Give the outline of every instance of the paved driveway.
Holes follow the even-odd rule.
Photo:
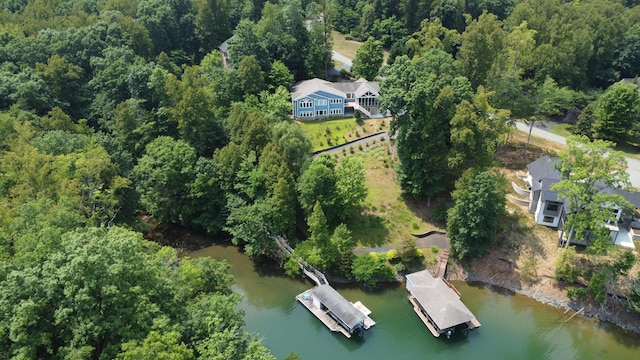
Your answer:
[[[633,158],[625,156],[628,165],[627,172],[628,172],[631,184],[637,189],[640,189],[640,160]],[[532,135],[562,144],[566,144],[566,139],[560,135],[554,134],[547,130],[546,128],[538,126],[534,126],[532,130]],[[521,131],[525,132],[529,132],[529,125],[522,122],[516,122],[516,128]]]

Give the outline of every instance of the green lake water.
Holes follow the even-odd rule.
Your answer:
[[[235,290],[245,296],[239,307],[245,312],[246,330],[260,334],[263,342],[279,360],[292,352],[298,353],[303,360],[380,359],[629,359],[640,359],[640,335],[625,332],[614,326],[578,316],[565,323],[569,316],[554,308],[537,303],[527,298],[480,284],[453,282],[462,295],[462,300],[483,325],[465,337],[460,335],[451,339],[433,337],[413,311],[403,285],[370,291],[359,287],[332,285],[348,300],[354,302],[359,300],[372,311],[371,318],[378,323],[361,338],[348,339],[338,333],[332,333],[303,306],[294,297],[314,285],[309,281],[292,279],[285,276],[271,265],[264,266],[256,265],[234,247],[216,245],[191,253],[192,257],[208,256],[218,259],[226,259],[231,265],[231,271],[236,281]]]

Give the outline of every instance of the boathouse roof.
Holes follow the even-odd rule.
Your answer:
[[[426,270],[406,275],[407,281],[407,289],[415,298],[435,324],[441,331],[476,319],[471,312],[461,301],[457,293],[452,290],[441,278],[435,278]]]
[[[351,330],[363,324],[365,316],[361,311],[357,309],[347,300],[333,288],[327,284],[319,286],[313,290],[313,295]]]

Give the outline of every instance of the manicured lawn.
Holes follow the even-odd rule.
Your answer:
[[[553,133],[564,137],[568,137],[572,135],[573,135],[571,131],[573,127],[573,125],[567,124],[555,124],[550,126],[548,130]]]
[[[356,53],[358,49],[363,43],[358,41],[351,40],[347,40],[344,34],[334,31],[332,32],[333,46],[333,50],[343,55],[352,60],[355,58]],[[384,64],[387,60],[389,55],[389,50],[384,50]]]
[[[407,237],[412,237],[411,233],[423,232],[438,228],[430,223],[412,201],[407,201],[402,195],[400,186],[397,182],[394,167],[397,161],[392,154],[388,142],[377,142],[360,152],[350,156],[356,156],[362,158],[366,174],[366,184],[369,192],[365,202],[365,208],[361,215],[354,217],[348,224],[359,247],[373,247],[385,245],[391,245]]]
[[[333,30],[332,34],[333,42],[333,50],[345,56],[350,59],[354,59],[358,49],[362,44],[362,42],[351,40],[346,40],[345,35]]]
[[[381,131],[389,131],[390,119],[364,119],[361,126],[357,124],[355,118],[351,118],[337,119],[302,121],[298,123],[304,131],[308,133],[311,137],[313,149],[314,151],[344,143],[374,133]]]

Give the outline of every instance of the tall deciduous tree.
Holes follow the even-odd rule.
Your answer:
[[[257,95],[266,88],[264,77],[264,73],[261,68],[259,62],[254,55],[244,57],[239,63],[237,76],[238,78],[240,87],[245,97],[251,95]]]
[[[597,103],[594,114],[595,118],[593,129],[596,136],[602,139],[617,142],[624,142],[630,131],[639,120],[640,99],[637,84],[621,82],[613,85],[601,96]]]
[[[162,223],[176,223],[189,220],[184,218],[189,192],[188,185],[194,181],[194,167],[196,156],[194,149],[188,144],[181,140],[176,140],[162,135],[150,143],[146,148],[143,156],[133,170],[136,181],[136,187],[141,197],[141,203],[145,209]]]
[[[402,56],[385,72],[385,77],[381,89],[381,105],[388,108],[395,118],[392,124],[394,130],[398,132],[397,141],[398,155],[401,161],[400,180],[404,191],[413,196],[431,197],[447,189],[447,156],[450,145],[450,122],[455,112],[455,105],[464,99],[471,100],[473,94],[469,81],[465,78],[456,76],[459,72],[456,64],[450,54],[438,49],[431,49],[422,57],[414,61]]]
[[[213,112],[213,97],[207,86],[207,81],[198,66],[186,68],[181,80],[170,74],[165,87],[171,104],[166,109],[170,119],[177,127],[180,137],[194,148],[199,155],[210,156],[215,149],[223,145],[225,141],[225,135],[220,121]]]
[[[194,21],[195,29],[195,34],[201,43],[201,51],[207,53],[226,40],[231,35],[230,14],[231,7],[228,0],[194,0],[193,4],[195,8],[195,17]]]
[[[459,259],[468,259],[482,256],[496,236],[497,231],[501,225],[502,218],[505,214],[505,179],[499,174],[488,172],[475,173],[469,170],[456,184],[456,190],[451,194],[455,204],[448,212],[447,227],[452,249]]]
[[[504,46],[505,33],[502,28],[502,24],[495,15],[484,12],[478,19],[471,22],[462,36],[460,49],[457,58],[460,64],[460,68],[462,72],[471,82],[474,89],[481,85],[486,85],[488,76],[494,61],[502,54]]]
[[[629,186],[628,174],[626,170],[626,161],[622,154],[612,149],[612,143],[600,140],[590,141],[586,136],[572,136],[567,139],[568,149],[560,154],[560,170],[564,178],[550,188],[558,192],[559,197],[568,201],[567,218],[564,228],[568,239],[573,240],[590,242],[596,244],[591,248],[597,252],[605,251],[610,240],[610,232],[604,225],[615,217],[613,210],[616,206],[622,211],[632,209],[632,205],[619,194],[611,193],[605,189],[621,189]]]
[[[379,40],[376,40],[372,37],[369,38],[357,51],[353,63],[352,71],[356,77],[362,77],[368,80],[374,80],[378,73],[383,61],[384,54],[382,44]]]

